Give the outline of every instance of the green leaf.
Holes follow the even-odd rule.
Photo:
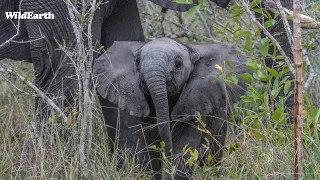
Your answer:
[[[284,93],[287,95],[289,91],[291,86],[291,82],[293,81],[290,80],[288,81],[286,81],[284,87]]]
[[[231,85],[237,85],[238,83],[238,79],[236,75],[234,74],[232,74],[230,79],[231,83]]]
[[[224,31],[229,27],[230,23],[228,20],[226,24],[224,27]]]
[[[264,10],[264,12],[265,16],[269,19],[272,19],[272,17],[268,10]]]
[[[207,159],[208,163],[212,162],[213,158],[211,154],[210,153],[207,157]]]
[[[173,0],[171,1],[179,4],[193,4],[193,0]]]
[[[272,76],[277,77],[278,77],[278,72],[274,69],[267,67],[266,68],[267,70]]]
[[[283,60],[284,58],[284,56],[279,55],[274,58],[277,60]]]
[[[281,85],[287,81],[290,76],[288,76],[284,77],[280,82],[279,85]]]
[[[231,61],[225,58],[224,59],[224,60],[230,69],[233,70],[234,68],[231,62],[229,62]]]
[[[238,17],[246,11],[243,9],[235,9],[237,10],[232,10],[232,13],[230,14],[230,18]]]
[[[163,141],[161,141],[160,144],[161,149],[163,149],[165,146],[165,142]]]
[[[264,28],[268,28],[274,25],[276,22],[274,19],[271,19],[269,20],[264,23]]]
[[[48,123],[51,124],[53,120],[53,117],[51,115],[48,119]]]
[[[234,10],[243,9],[242,6],[236,5],[234,5],[229,8],[230,10]]]
[[[275,122],[279,121],[282,114],[282,108],[277,108],[274,112],[272,116],[272,120]]]
[[[223,73],[224,72],[219,72],[213,79],[212,81],[213,83],[216,82]]]
[[[193,153],[193,157],[194,161],[198,161],[197,160],[199,156],[199,154],[196,148]]]
[[[271,79],[269,75],[268,77],[268,75],[265,71],[257,70],[257,71],[253,73],[253,77],[258,80],[265,81],[265,82],[270,80]]]
[[[183,153],[186,152],[187,148],[189,145],[190,144],[186,144],[183,148],[182,151]]]
[[[238,83],[238,79],[235,74],[233,74],[230,72],[229,72],[224,79],[224,82],[228,83],[230,85],[237,85]]]
[[[273,83],[273,89],[278,89],[279,87],[279,77],[276,77]]]
[[[240,74],[241,79],[245,81],[246,82],[250,82],[248,83],[253,82],[254,79],[251,74],[247,73],[244,73]]]
[[[258,132],[256,132],[255,135],[255,137],[259,139],[263,139],[267,137],[263,134]]]
[[[187,160],[186,164],[187,164],[191,167],[193,165],[194,161],[193,157],[191,157]]]
[[[289,68],[285,68],[279,72],[279,76],[281,76],[291,71],[290,70]]]
[[[194,15],[198,12],[199,12],[200,9],[200,5],[196,5],[198,6],[195,6],[191,8],[186,12],[185,17],[189,17]]]
[[[155,146],[157,145],[151,145],[150,147],[149,145],[149,149],[158,150],[160,149]]]
[[[251,31],[239,31],[237,32],[233,35],[234,40],[235,39],[237,39],[238,38],[250,36],[252,34]]]
[[[250,5],[250,9],[251,9],[255,7],[262,2],[260,1],[262,0],[254,0],[250,3],[249,7]]]
[[[251,10],[259,14],[263,14],[263,11],[259,8],[252,8]]]
[[[259,66],[256,62],[250,61],[248,61],[246,65],[249,70],[256,70],[260,67]]]
[[[272,97],[275,98],[277,97],[280,92],[281,89],[279,88],[275,89],[274,88],[271,92]]]
[[[265,58],[268,54],[269,48],[269,40],[266,36],[266,38],[261,39],[260,44],[260,52]]]
[[[252,42],[250,37],[248,35],[246,38],[245,45],[245,49],[250,52],[253,52],[252,46]]]

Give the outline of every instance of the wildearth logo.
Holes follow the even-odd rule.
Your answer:
[[[54,19],[54,14],[52,14],[51,12],[41,13],[43,14],[38,14],[31,12],[23,12],[25,13],[17,12],[5,12],[7,20],[8,19]]]

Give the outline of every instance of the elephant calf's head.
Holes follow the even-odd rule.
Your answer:
[[[136,59],[137,68],[140,69],[141,78],[143,82],[149,84],[162,78],[166,81],[166,86],[168,95],[174,95],[178,93],[182,88],[186,82],[192,70],[192,60],[190,56],[190,49],[183,45],[179,42],[172,39],[166,38],[162,38],[150,42],[146,44],[135,52],[134,55]],[[150,90],[149,88],[146,89]]]

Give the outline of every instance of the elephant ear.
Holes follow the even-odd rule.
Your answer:
[[[234,86],[224,82],[224,74],[231,72],[238,75],[241,73],[248,72],[246,65],[247,60],[244,54],[238,51],[233,45],[215,44],[207,44],[203,45],[189,45],[194,52],[199,55],[197,60],[194,65],[194,69],[181,93],[179,98],[172,111],[171,115],[172,119],[179,119],[190,120],[190,118],[194,118],[198,111],[202,115],[207,115],[212,114],[222,108],[226,108],[226,99],[228,102],[228,108],[233,103],[238,101],[240,96],[244,94],[246,88],[245,83],[238,78],[239,82]],[[223,72],[221,73],[217,65],[223,68]],[[227,64],[232,64],[232,66]]]
[[[125,111],[136,117],[145,117],[149,115],[150,111],[149,106],[146,100],[144,95],[143,90],[140,85],[140,80],[139,73],[137,69],[137,65],[136,58],[133,54],[146,43],[142,42],[129,42],[123,41],[119,42],[115,41],[111,47],[102,55],[97,59],[95,61],[93,69],[94,74],[96,78],[97,86],[98,93],[105,99],[115,104],[117,104],[120,109]]]
[[[191,8],[199,4],[198,0],[193,0],[193,4],[180,4],[173,1],[175,0],[149,0],[152,2],[156,4],[165,8],[177,11],[183,12],[187,11]]]

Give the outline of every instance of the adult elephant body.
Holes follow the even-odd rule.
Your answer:
[[[97,59],[94,68],[94,74],[97,75],[98,91],[101,95],[100,100],[106,123],[109,128],[108,133],[111,138],[110,145],[116,145],[111,149],[117,150],[117,155],[121,155],[124,150],[129,149],[130,153],[136,157],[139,163],[154,162],[151,158],[158,157],[156,153],[150,151],[149,146],[164,141],[166,155],[171,155],[176,168],[175,179],[183,179],[189,177],[192,173],[192,167],[187,166],[183,160],[190,157],[182,155],[182,149],[187,143],[194,152],[195,148],[200,152],[201,143],[209,146],[213,159],[216,163],[221,160],[227,127],[227,121],[232,103],[238,101],[239,97],[245,92],[245,84],[241,81],[235,86],[225,84],[222,76],[216,82],[211,83],[220,72],[215,65],[223,66],[227,58],[233,65],[234,69],[223,69],[226,74],[230,72],[237,74],[248,71],[245,66],[247,60],[243,53],[238,52],[235,46],[219,44],[195,45],[184,45],[177,41],[166,38],[162,38],[147,43],[141,42],[116,42],[101,56]],[[197,111],[203,116],[203,121],[207,126],[197,122]],[[202,132],[198,127],[208,130],[208,134]],[[204,140],[209,138],[209,144]],[[160,165],[157,162],[152,164]]]

